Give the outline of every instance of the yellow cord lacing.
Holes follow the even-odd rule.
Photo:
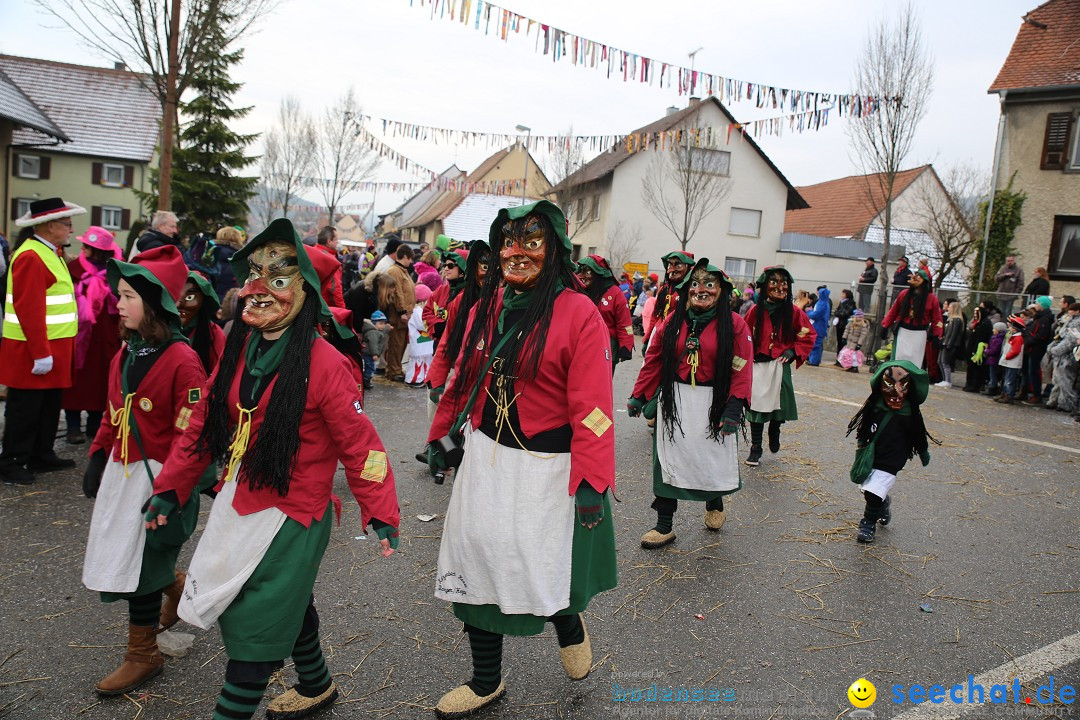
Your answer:
[[[699,351],[693,350],[687,354],[686,361],[690,368],[691,387],[696,387],[696,375],[700,361]]]
[[[244,408],[241,404],[237,403],[237,408],[239,412],[239,420],[233,441],[229,447],[230,455],[225,474],[225,481],[230,482],[236,479],[233,475],[234,468],[246,453],[250,439],[252,414],[257,410],[257,406],[249,410]]]
[[[130,477],[128,471],[128,442],[130,435],[130,416],[132,403],[135,393],[130,393],[125,396],[123,405],[119,410],[115,410],[110,406],[110,421],[113,426],[119,429],[119,439],[121,447],[120,456],[124,466],[124,472],[125,478]]]
[[[510,421],[510,409],[521,395],[520,391],[507,401],[506,384],[510,378],[501,374],[496,375],[492,370],[492,376],[498,391],[498,397],[492,394],[489,386],[485,391],[490,399],[494,404],[496,412],[496,429],[495,446],[493,450],[492,462],[494,465],[495,453],[499,445],[499,439],[504,426],[509,429],[519,447],[530,455],[539,459],[552,459],[556,454],[541,454],[528,450],[517,435]]]

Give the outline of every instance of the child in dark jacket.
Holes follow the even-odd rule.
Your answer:
[[[381,311],[377,310],[372,313],[370,319],[364,319],[362,334],[363,340],[361,352],[364,364],[363,371],[363,381],[364,389],[372,389],[372,379],[376,366],[377,359],[384,353],[388,342],[389,327],[386,315]]]
[[[985,361],[989,374],[989,380],[987,388],[983,393],[992,397],[996,396],[1000,392],[1001,377],[999,365],[999,360],[1001,356],[1003,343],[1007,326],[1004,322],[995,322],[993,326],[993,332],[984,355]]]

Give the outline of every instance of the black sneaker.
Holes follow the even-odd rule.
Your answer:
[[[884,527],[888,525],[892,519],[891,510],[891,498],[887,496],[880,511],[881,513],[877,521]]]
[[[749,455],[744,463],[749,466],[757,466],[760,464],[760,460],[762,456],[762,447],[758,445],[751,446]]]
[[[72,459],[62,458],[54,454],[48,457],[39,459],[31,459],[26,466],[28,470],[35,473],[44,473],[61,470],[73,469],[76,465],[76,461]]]
[[[863,517],[859,522],[859,530],[856,538],[859,543],[871,543],[874,541],[876,525],[874,521]]]
[[[10,465],[0,469],[0,477],[5,485],[31,485],[35,483],[35,478],[31,472],[19,465]]]

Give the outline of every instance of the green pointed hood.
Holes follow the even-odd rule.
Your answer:
[[[881,378],[886,369],[896,366],[905,369],[912,377],[910,390],[908,396],[914,404],[921,405],[928,397],[929,378],[926,372],[909,361],[905,360],[892,360],[882,364],[873,375],[870,381],[871,389],[880,392]]]
[[[322,297],[320,280],[300,237],[291,222],[285,218],[278,218],[271,222],[269,226],[253,238],[241,249],[234,254],[230,260],[235,275],[241,287],[249,274],[247,259],[256,249],[271,241],[278,241],[293,245],[296,249],[300,273],[310,287],[310,292],[318,298],[320,315],[319,322],[328,322],[333,319],[329,309]]]
[[[614,278],[613,272],[608,265],[606,259],[595,255],[590,255],[578,262],[579,267],[583,266],[589,268],[595,276],[601,277]]]
[[[694,265],[677,287],[677,289],[681,290],[689,287],[689,283],[693,272],[702,269],[710,273],[714,273],[720,276],[722,281],[727,287],[727,291],[729,295],[734,288],[733,283],[728,275],[721,269],[711,264],[708,258],[700,258]]]
[[[188,279],[193,281],[205,297],[205,301],[213,304],[215,310],[220,309],[221,305],[219,297],[207,278],[205,278],[202,274],[195,271],[188,271]]]
[[[565,264],[573,270],[574,264],[572,260],[572,245],[567,233],[566,221],[565,216],[558,206],[548,200],[542,200],[534,203],[500,209],[490,228],[489,235],[489,245],[494,253],[496,248],[500,247],[501,229],[506,222],[523,218],[531,214],[539,214],[548,218],[560,243],[561,252]]]

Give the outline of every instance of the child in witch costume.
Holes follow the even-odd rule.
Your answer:
[[[268,704],[269,718],[302,718],[332,704],[338,693],[323,660],[312,591],[339,501],[331,491],[339,458],[361,511],[361,527],[373,524],[385,557],[396,547],[399,516],[393,475],[383,446],[362,408],[358,388],[347,360],[318,334],[318,324],[332,318],[319,293],[319,279],[290,221],[279,218],[232,257],[237,277],[246,278],[240,294],[243,321],[233,324],[220,365],[202,402],[186,421],[187,431],[157,478],[145,525],[157,533],[170,526],[167,509],[192,503],[194,486],[209,462],[216,460],[226,467],[216,500],[188,571],[179,610],[181,618],[204,629],[218,623],[229,659],[224,686],[214,712],[214,720],[250,718],[255,713],[272,673],[292,656],[300,683]]]
[[[617,362],[631,359],[634,346],[633,327],[628,305],[606,259],[598,255],[590,255],[578,263],[577,274],[589,297],[596,305],[609,332],[613,372]]]
[[[888,525],[892,518],[890,491],[898,475],[908,460],[918,455],[924,467],[930,463],[929,440],[941,444],[927,432],[920,408],[927,396],[929,384],[928,374],[908,360],[895,360],[882,364],[871,379],[871,395],[848,424],[847,435],[856,432],[858,447],[849,478],[861,487],[865,500],[864,517],[860,520],[857,540],[862,543],[873,543],[877,524]]]
[[[539,635],[549,621],[555,625],[563,667],[571,680],[585,679],[592,665],[591,643],[581,616],[593,595],[616,586],[614,534],[607,491],[614,487],[614,438],[608,333],[593,303],[584,295],[574,274],[564,216],[555,204],[544,201],[500,210],[490,230],[490,242],[500,258],[487,275],[481,295],[472,310],[456,372],[440,402],[429,437],[431,466],[446,466],[439,454],[449,441],[465,447],[445,519],[434,595],[451,603],[469,638],[473,661],[473,679],[441,697],[435,712],[440,718],[461,718],[493,703],[506,692],[501,673],[503,635]]]
[[[759,290],[757,302],[746,314],[746,323],[754,340],[753,377],[753,393],[747,417],[751,428],[751,448],[745,463],[750,466],[756,466],[760,463],[765,422],[769,424],[769,449],[772,454],[780,451],[780,434],[782,422],[797,420],[798,415],[791,375],[791,363],[799,366],[806,361],[815,343],[816,334],[806,314],[792,302],[791,288],[794,283],[790,272],[782,266],[767,267],[757,280]]]
[[[197,493],[184,508],[167,511],[168,532],[147,534],[142,522],[143,512],[152,493],[154,481],[171,449],[183,443],[182,434],[207,378],[199,359],[181,333],[177,304],[188,272],[178,248],[165,246],[142,252],[132,264],[110,259],[107,268],[108,283],[119,294],[118,308],[125,345],[111,362],[108,393],[109,419],[101,424],[91,446],[83,483],[86,497],[97,497],[90,526],[82,579],[87,588],[99,591],[103,602],[127,599],[130,619],[127,655],[120,667],[99,682],[95,690],[104,696],[127,693],[162,672],[164,661],[155,641],[164,591],[172,593],[173,609],[166,612],[175,624],[175,600],[179,595],[174,567],[180,548],[194,529],[200,507]]]
[[[640,539],[643,549],[659,548],[674,541],[673,518],[679,500],[706,501],[705,524],[709,530],[719,531],[725,521],[723,496],[741,489],[737,440],[737,433],[751,395],[752,371],[752,342],[745,321],[729,307],[733,285],[725,273],[702,258],[679,286],[679,301],[673,313],[658,326],[628,404],[628,415],[653,414],[658,407],[659,427],[653,438],[653,507],[657,512],[657,524]]]
[[[442,264],[440,273],[446,282],[436,288],[426,305],[422,309],[422,318],[432,337],[433,346],[436,350],[449,324],[448,319],[448,307],[466,286],[466,274],[469,251],[462,248],[441,252]]]
[[[219,363],[225,344],[225,334],[215,322],[217,312],[220,307],[220,301],[210,282],[202,275],[194,271],[189,271],[182,295],[177,305],[181,322],[181,331],[199,357],[207,374],[212,374]]]
[[[653,310],[652,327],[655,329],[659,322],[668,316],[677,303],[677,289],[694,263],[694,254],[683,251],[673,251],[661,257],[662,263],[666,270],[665,280],[657,290]],[[643,339],[646,347],[650,340],[652,335],[651,333]]]

